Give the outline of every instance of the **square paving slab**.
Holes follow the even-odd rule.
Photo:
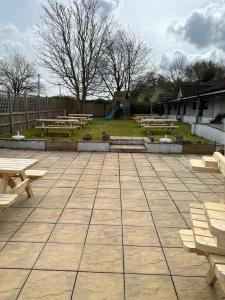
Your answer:
[[[210,174],[192,173],[189,166],[189,159],[197,155],[170,155],[119,153],[76,153],[29,151],[0,149],[0,157],[25,157],[39,160],[37,168],[49,170],[44,178],[33,183],[34,196],[28,200],[25,193],[19,195],[18,201],[11,207],[0,211],[0,300],[25,300],[36,299],[59,300],[192,300],[209,300],[224,299],[217,284],[215,288],[207,286],[205,276],[209,266],[204,258],[184,251],[178,233],[180,229],[190,227],[189,204],[193,202],[217,201],[223,196],[223,177],[218,174]]]

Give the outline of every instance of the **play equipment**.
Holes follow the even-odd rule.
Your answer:
[[[130,117],[130,100],[126,100],[126,93],[122,91],[118,92],[117,91],[114,95],[112,103],[112,107],[110,111],[106,116],[105,119],[107,120],[111,120],[116,117],[119,117],[126,118]]]
[[[120,109],[119,106],[114,106],[116,107],[112,107],[112,108],[105,118],[107,120],[112,120],[115,116],[119,109]]]

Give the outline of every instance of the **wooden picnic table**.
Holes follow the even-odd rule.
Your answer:
[[[28,197],[32,197],[33,193],[30,185],[31,181],[26,175],[25,171],[30,168],[34,165],[38,163],[38,160],[32,159],[28,159],[6,158],[0,158],[0,176],[1,180],[0,189],[0,194],[4,194],[9,193],[16,194],[23,189],[26,190]],[[20,178],[21,182],[17,183],[14,179],[15,176]],[[8,192],[7,189],[9,187],[11,188]]]
[[[74,130],[80,128],[79,124],[80,125],[82,125],[79,120],[67,119],[59,119],[55,118],[57,119],[37,119],[38,124],[39,123],[43,123],[39,126],[37,126],[34,128],[41,129],[43,137],[45,129],[48,133],[48,129],[60,129],[58,130],[64,129],[69,130],[70,134],[69,134],[71,137],[73,129]]]
[[[190,204],[190,215],[192,222],[192,229],[184,229],[180,230],[180,236],[184,247],[187,251],[201,255],[206,257],[210,265],[209,271],[207,275],[207,280],[210,285],[213,286],[217,280],[218,280],[225,294],[225,207],[224,200],[221,199],[221,203],[214,202],[194,203]],[[203,156],[201,160],[192,159],[190,162],[191,163],[192,171],[198,172],[217,173],[222,173],[225,177],[225,158],[220,152],[215,152],[213,156]]]

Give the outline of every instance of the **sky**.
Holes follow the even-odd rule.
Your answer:
[[[174,54],[181,53],[190,61],[200,57],[218,60],[225,58],[225,0],[118,0],[100,0],[101,13],[115,16],[122,25],[131,27],[146,43],[152,51],[152,56],[162,69],[166,69]],[[15,48],[26,55],[31,60],[36,59],[36,27],[40,22],[40,17],[41,5],[47,3],[47,0],[0,0],[0,58],[7,54],[7,49],[11,48]],[[49,95],[55,93],[56,89],[47,82],[51,81],[51,76],[42,68],[40,71],[42,79],[48,86]],[[63,2],[69,2],[69,0],[60,0]]]

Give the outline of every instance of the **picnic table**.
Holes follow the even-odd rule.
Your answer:
[[[166,129],[167,131],[171,128],[173,132],[173,129],[179,128],[179,126],[173,124],[178,121],[175,119],[142,119],[140,122],[141,126],[149,132],[152,129]]]
[[[71,136],[73,131],[79,128],[81,124],[80,124],[79,120],[67,119],[59,119],[55,118],[57,119],[37,119],[37,122],[42,124],[34,128],[41,129],[42,133],[42,137],[43,136],[45,131],[48,133],[49,128],[50,129],[69,130],[69,136]]]
[[[9,193],[12,194],[16,194],[22,190],[26,190],[28,197],[32,197],[33,195],[32,189],[30,185],[31,181],[31,180],[28,175],[27,177],[26,170],[31,168],[34,165],[38,163],[38,160],[32,159],[28,159],[6,158],[0,158],[0,177],[1,181],[0,188],[0,194],[5,194]],[[14,179],[15,177],[19,177],[21,181],[21,182],[17,183]],[[11,188],[8,192],[7,189],[9,187]]]
[[[210,268],[207,274],[207,280],[209,284],[213,286],[217,280],[218,280],[225,294],[225,207],[224,200],[221,200],[221,203],[211,202],[204,202],[203,204],[195,203],[190,204],[190,215],[192,222],[192,229],[183,229],[179,231],[182,242],[184,247],[187,251],[201,255],[206,257],[210,265]],[[190,160],[192,171],[216,173],[222,173],[225,177],[225,158],[220,152],[215,152],[213,157],[203,156],[201,160]]]

